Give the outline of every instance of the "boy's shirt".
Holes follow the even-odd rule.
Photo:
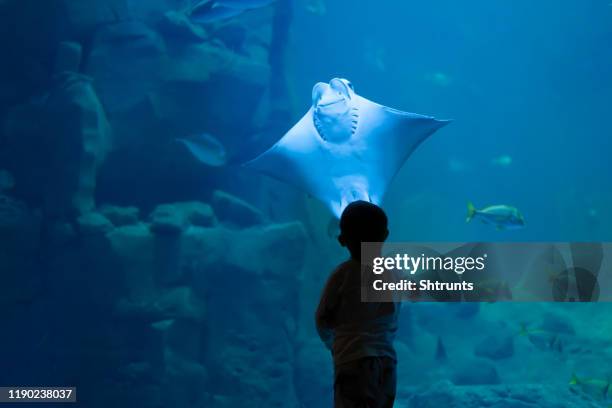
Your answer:
[[[400,304],[392,302],[361,302],[361,263],[352,259],[339,265],[330,276],[323,291],[319,305],[316,312],[316,326],[322,340],[331,351],[336,366],[358,359],[371,356],[384,356],[397,360],[393,343],[397,327]]]

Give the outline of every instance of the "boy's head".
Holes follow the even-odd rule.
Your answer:
[[[388,235],[387,222],[387,216],[381,208],[369,202],[363,201],[356,201],[349,204],[344,210],[341,215],[340,222],[340,233],[338,240],[342,246],[347,247],[353,259],[359,260],[361,252],[361,242],[381,242],[385,241]]]

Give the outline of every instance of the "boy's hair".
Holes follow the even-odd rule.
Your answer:
[[[340,219],[340,235],[338,239],[340,243],[348,248],[354,258],[360,253],[360,247],[362,242],[382,242],[387,238],[388,232],[388,220],[384,211],[379,207],[369,202],[363,201],[356,201],[349,204],[344,210]]]

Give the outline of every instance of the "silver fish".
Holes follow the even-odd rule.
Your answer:
[[[492,159],[491,160],[491,164],[495,166],[504,167],[508,167],[512,164],[513,160],[511,156],[507,155],[501,155],[503,156],[496,157]]]
[[[239,15],[245,11],[266,6],[274,2],[276,0],[203,0],[195,5],[191,10],[189,14],[192,21],[198,23],[209,23],[224,20]]]
[[[188,139],[175,139],[179,142],[185,145],[192,154],[201,162],[210,166],[214,166],[216,167],[225,165],[227,161],[227,156],[225,148],[219,141],[209,134],[200,134],[202,135],[195,136]]]
[[[468,201],[468,212],[466,222],[470,222],[474,218],[479,218],[485,223],[491,224],[495,225],[498,230],[509,229],[519,229],[525,227],[525,222],[524,218],[517,208],[506,205],[493,205],[480,210],[476,209],[472,203]]]

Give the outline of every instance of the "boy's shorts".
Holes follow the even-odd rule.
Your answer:
[[[396,391],[396,362],[390,357],[366,357],[335,367],[334,394],[334,408],[393,408]]]

